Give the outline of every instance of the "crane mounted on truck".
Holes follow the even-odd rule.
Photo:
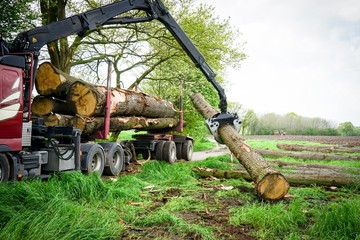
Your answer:
[[[212,127],[224,124],[232,124],[237,119],[236,115],[227,113],[227,104],[224,90],[215,79],[215,74],[206,62],[204,58],[174,19],[160,0],[122,0],[40,27],[18,34],[10,46],[0,38],[0,182],[18,180],[25,176],[47,176],[51,173],[72,170],[80,170],[86,172],[95,172],[117,175],[123,168],[124,162],[128,162],[138,152],[148,156],[152,154],[154,158],[167,160],[172,162],[179,158],[190,160],[192,152],[192,139],[188,137],[169,135],[149,135],[137,136],[134,141],[126,141],[121,144],[115,143],[82,143],[81,132],[73,127],[49,127],[44,125],[40,119],[34,121],[31,116],[32,91],[41,48],[46,44],[64,37],[76,34],[83,34],[86,30],[91,30],[103,25],[127,24],[158,20],[167,28],[191,59],[217,91],[219,96],[221,113],[211,119]],[[119,16],[131,10],[140,10],[146,12],[146,17],[132,18]]]

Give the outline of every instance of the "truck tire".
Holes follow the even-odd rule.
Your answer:
[[[10,166],[7,158],[5,154],[0,154],[0,182],[7,182],[9,180],[10,170]]]
[[[193,142],[191,140],[187,140],[183,143],[182,148],[182,152],[181,154],[183,159],[187,161],[191,161],[192,160],[193,150]]]
[[[163,158],[164,160],[169,162],[170,163],[174,163],[176,160],[176,146],[175,142],[171,141],[166,141],[164,145],[163,154]]]
[[[176,157],[178,160],[182,159],[182,147],[183,143],[176,143]]]
[[[166,141],[162,140],[161,140],[159,141],[158,142],[156,146],[155,155],[155,156],[157,160],[163,160],[163,152],[164,146]]]
[[[89,143],[85,144],[82,144],[81,147],[82,154],[81,161],[81,169],[86,173],[91,173],[96,172],[100,175],[102,175],[104,168],[105,160],[105,156],[103,147],[98,144]]]
[[[116,143],[99,143],[103,148],[105,152],[105,159],[104,172],[102,172],[106,175],[113,176],[118,176],[123,169],[124,165],[124,160],[125,158],[123,149],[120,144]]]

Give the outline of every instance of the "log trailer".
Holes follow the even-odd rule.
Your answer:
[[[41,48],[46,44],[58,39],[75,34],[83,35],[85,31],[95,29],[101,25],[139,23],[157,19],[168,29],[184,50],[217,91],[220,99],[221,114],[213,117],[210,121],[213,129],[222,124],[230,124],[237,119],[236,115],[227,113],[227,106],[226,97],[223,89],[215,79],[215,75],[201,54],[189,39],[160,0],[122,0],[40,27],[19,34],[11,44],[7,44],[0,36],[0,182],[20,180],[24,177],[45,177],[54,172],[71,171],[96,172],[114,175],[118,175],[123,168],[124,163],[130,162],[139,152],[146,158],[154,158],[171,162],[179,158],[191,160],[193,140],[187,137],[162,134],[135,136],[135,140],[118,143],[97,143],[90,142],[84,143],[80,131],[72,127],[49,127],[44,125],[41,119],[34,120],[31,116],[32,91]],[[120,15],[132,10],[140,10],[146,12],[146,17],[135,18],[121,17]]]

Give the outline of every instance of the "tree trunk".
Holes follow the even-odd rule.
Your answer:
[[[40,95],[55,97],[61,99],[67,99],[68,107],[76,114],[83,116],[102,116],[105,114],[106,96],[106,88],[102,86],[96,86],[76,78],[72,77],[65,73],[59,70],[49,63],[45,62],[39,66],[36,78],[36,86],[37,90]],[[174,118],[176,114],[176,110],[171,102],[167,101],[141,93],[123,89],[111,88],[111,101],[110,110],[111,116],[140,116],[152,118]]]
[[[260,154],[264,156],[275,157],[277,158],[282,157],[291,157],[297,159],[308,160],[312,160],[331,161],[338,160],[347,161],[360,160],[360,156],[347,156],[339,154],[320,154],[322,153],[300,152],[280,151],[270,150],[260,149],[256,149],[256,151]]]
[[[289,151],[310,151],[328,153],[336,152],[349,153],[360,153],[360,149],[358,148],[351,148],[335,146],[309,146],[294,144],[282,144],[278,143],[276,146],[278,147],[276,148],[283,149]]]
[[[303,165],[290,164],[291,167],[284,169],[284,168],[288,163],[281,162],[283,163],[279,164],[283,167],[281,169],[283,174],[289,183],[294,186],[299,185],[313,185],[336,186],[342,186],[356,184],[360,184],[360,177],[358,168],[345,167],[340,167],[332,168],[335,166],[327,165],[323,165],[319,164],[319,166],[309,165],[309,166],[302,164]],[[222,170],[196,167],[193,167],[193,171],[197,173],[200,177],[208,177],[213,176],[219,178],[243,178],[249,181],[253,180],[252,179],[246,169],[239,165],[238,165],[236,170],[230,170],[226,171]],[[272,167],[277,167],[279,163],[272,163]]]
[[[136,129],[137,130],[152,130],[165,129],[172,128],[178,125],[179,121],[175,118],[150,118],[130,116],[131,117],[110,117],[110,131],[116,132],[124,130]],[[44,124],[47,126],[61,126],[65,127],[72,126],[83,131],[81,135],[86,135],[88,136],[94,134],[95,132],[103,130],[104,124],[104,117],[95,117],[95,118],[75,116],[71,116],[56,114],[52,114],[45,117],[44,120]]]
[[[35,85],[37,91],[40,95],[54,97],[64,100],[66,99],[66,96],[69,89],[74,83],[81,80],[73,77],[65,73],[58,69],[49,62],[43,62],[39,67],[36,74]]]
[[[110,131],[115,132],[132,129],[139,130],[152,130],[172,128],[178,125],[178,119],[172,118],[150,118],[131,116],[127,116],[129,117],[123,116],[125,117],[110,117]],[[98,131],[103,130],[104,126],[104,117],[86,118],[81,117],[77,117],[74,121],[74,126],[83,131],[83,135],[91,135]]]
[[[44,124],[47,126],[55,126],[68,127],[73,126],[75,117],[74,116],[64,115],[53,113],[51,114],[43,117],[44,121]]]
[[[38,95],[33,99],[32,106],[32,113],[38,116],[43,116],[48,115],[51,113],[56,113],[63,114],[74,115],[74,114],[68,106],[65,101],[55,99]]]
[[[140,116],[154,118],[172,118],[175,116],[176,112],[172,103],[146,94],[123,89],[111,88],[111,99],[110,110],[111,116]],[[71,88],[68,94],[67,100],[78,115],[85,116],[103,116],[105,113],[105,96],[106,88],[102,86],[95,86],[82,82],[76,82]]]
[[[219,127],[218,132],[223,142],[228,146],[230,150],[237,158],[244,167],[256,184],[256,191],[261,198],[271,200],[277,200],[283,198],[288,191],[289,185],[284,176],[270,167],[270,166],[259,154],[252,150],[250,146],[246,144],[237,131],[231,125],[226,125]],[[197,109],[205,119],[213,117],[218,112],[207,103],[201,94],[197,93],[192,96],[192,100]]]

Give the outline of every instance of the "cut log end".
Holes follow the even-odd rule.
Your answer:
[[[32,105],[32,113],[38,116],[42,116],[47,115],[51,113],[53,109],[53,106],[51,100],[47,98],[41,97],[36,97],[33,102]]]
[[[55,71],[55,70],[50,63],[46,62],[39,66],[39,69],[37,70],[36,81],[36,88],[38,92],[42,95],[48,96],[52,94],[52,93],[61,83],[60,77],[59,76]]]
[[[287,193],[289,189],[289,184],[285,178],[284,176],[279,173],[271,173],[262,178],[257,184],[256,188],[259,196],[264,199],[269,200],[278,200],[283,198]]]
[[[94,112],[97,105],[97,97],[95,93],[86,85],[79,83],[75,83],[71,88],[71,92],[70,97],[68,101],[73,103],[76,113],[82,116],[91,116]]]

